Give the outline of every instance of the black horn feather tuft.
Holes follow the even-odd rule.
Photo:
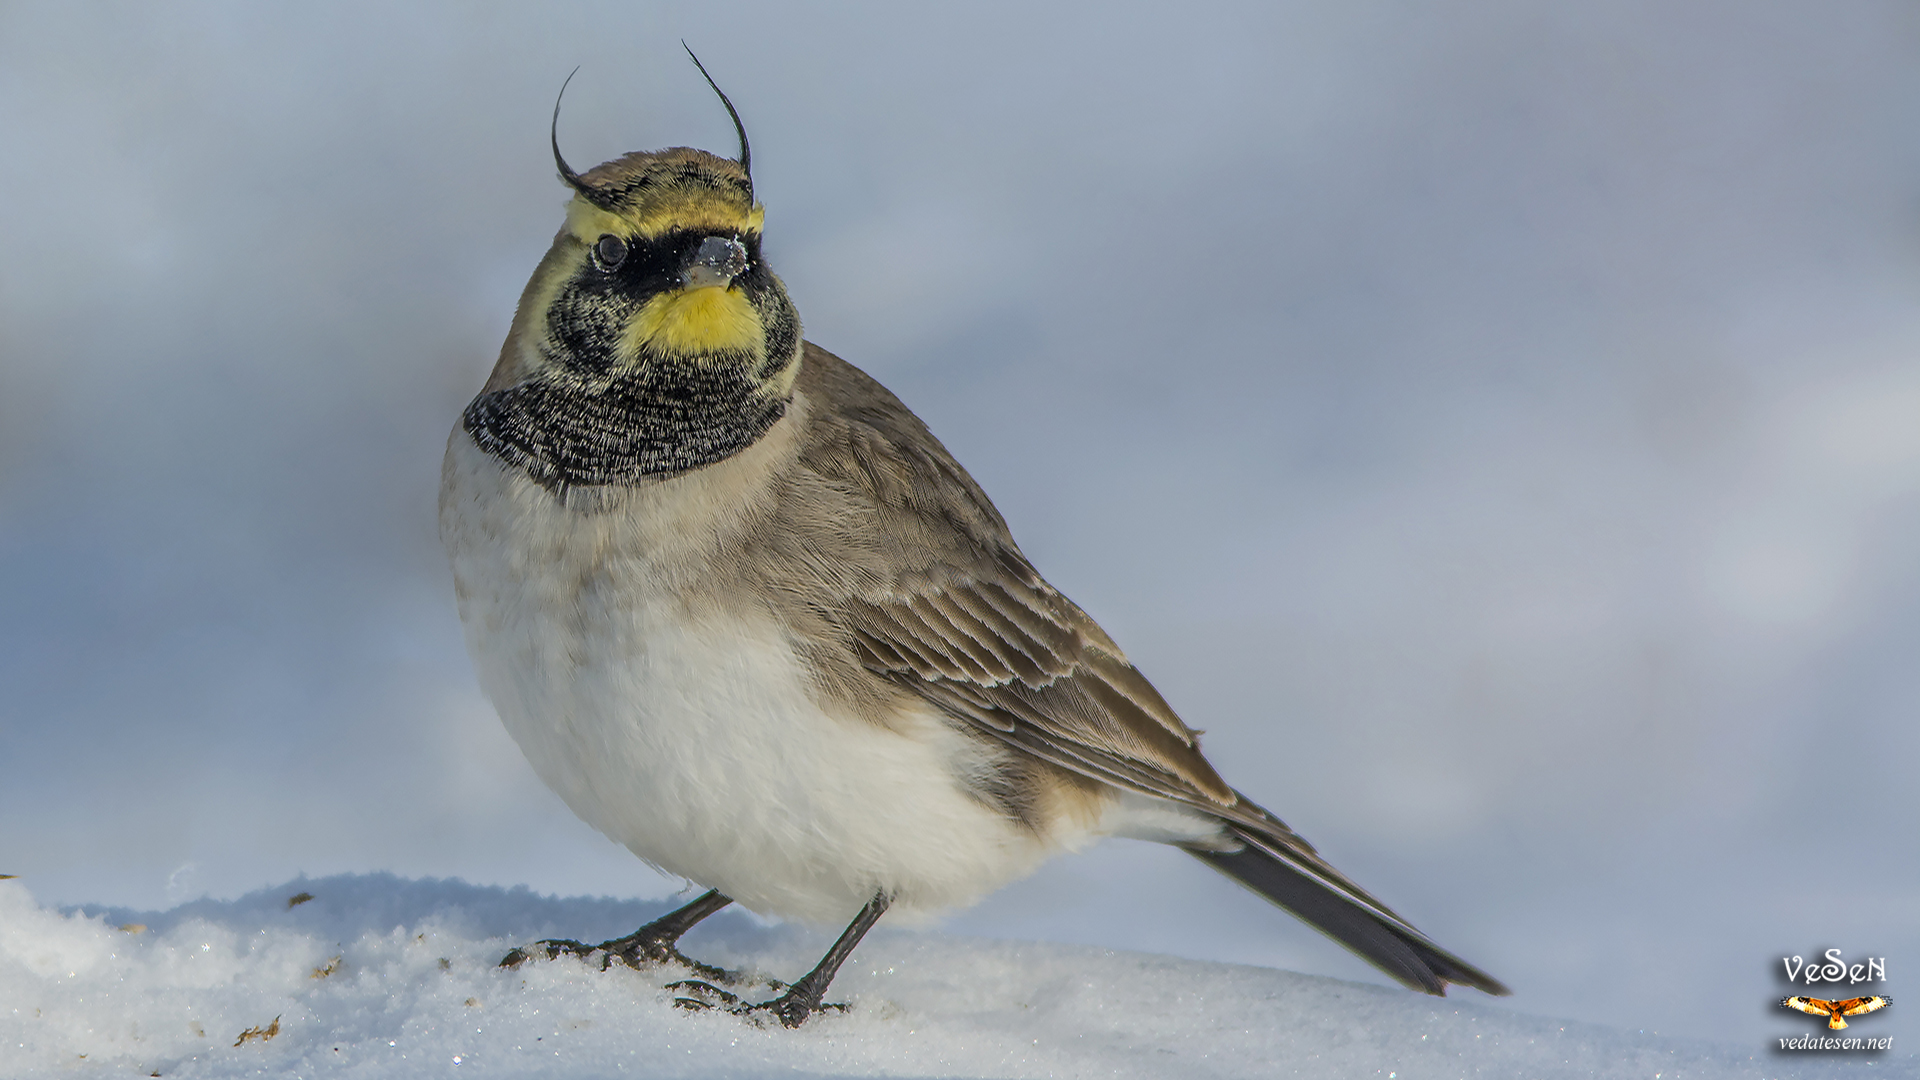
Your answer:
[[[683,47],[686,51],[710,86],[719,97],[729,114],[735,127],[740,148],[739,163],[746,177],[749,206],[753,200],[753,187],[750,166],[750,149],[747,135],[739,115],[729,98],[720,88],[688,45],[683,39]]]
[[[616,207],[608,194],[589,184],[569,166],[562,154],[557,142],[557,121],[565,90],[580,68],[576,67],[568,76],[556,98],[550,129],[550,138],[554,159],[562,180],[590,202],[603,209],[612,210]]]

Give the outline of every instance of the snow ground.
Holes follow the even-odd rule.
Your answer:
[[[879,929],[854,956],[834,987],[851,1012],[821,1016],[799,1031],[757,1027],[729,1014],[680,1012],[663,987],[675,973],[596,969],[567,959],[501,970],[496,962],[511,945],[546,936],[612,937],[663,911],[661,903],[541,896],[531,892],[374,874],[297,880],[230,901],[197,900],[164,912],[41,907],[21,881],[0,881],[0,1074],[8,1077],[489,1076],[1386,1077],[1471,1076],[1693,1078],[1905,1073],[1913,1059],[1867,1061],[1793,1058],[1513,1013],[1467,993],[1448,1000],[1283,971],[1096,949]],[[828,936],[723,912],[686,939],[690,954],[733,967],[796,976],[816,959]],[[272,1039],[240,1035],[274,1029]]]

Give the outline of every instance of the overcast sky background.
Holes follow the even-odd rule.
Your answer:
[[[559,133],[575,166],[665,144],[733,151],[727,119],[679,48],[691,42],[747,120],[773,260],[815,341],[875,374],[922,415],[993,496],[1042,572],[1101,620],[1195,727],[1224,773],[1441,942],[1511,982],[1515,1010],[1744,1042],[1779,1029],[1782,955],[1886,956],[1894,995],[1920,951],[1920,10],[1908,2],[1326,3],[1202,7],[538,5],[10,4],[0,8],[0,860],[44,901],[160,906],[313,874],[380,869],[574,893],[662,896],[676,888],[578,822],[534,777],[474,686],[434,525],[443,439],[484,376],[565,201],[544,142],[555,90],[579,64]],[[1116,842],[1052,865],[948,923],[961,933],[1085,942],[1374,979],[1366,966],[1178,852]],[[1870,1033],[1920,1039],[1920,1014],[1893,1010]]]

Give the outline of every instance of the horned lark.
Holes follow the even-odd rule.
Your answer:
[[[1504,995],[1500,982],[1438,947],[1218,775],[1181,719],[1103,630],[1032,567],[985,493],[915,415],[867,374],[803,338],[798,313],[762,256],[763,207],[755,201],[747,135],[723,93],[740,139],[737,161],[687,147],[631,154],[577,174],[552,144],[560,178],[573,190],[563,227],[524,292],[496,367],[451,434],[439,511],[469,645],[484,689],[537,772],[579,816],[656,867],[713,890],[631,936],[598,946],[631,962],[681,960],[676,941],[691,925],[734,901],[768,915],[851,924],[818,967],[762,1008],[792,1027],[819,1009],[835,970],[884,911],[924,916],[971,903],[1058,853],[1106,835],[1173,843],[1315,926],[1409,987],[1440,995],[1449,982]]]

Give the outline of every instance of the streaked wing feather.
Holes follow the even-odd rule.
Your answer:
[[[1185,778],[1157,762],[1140,756],[1117,753],[1098,745],[1095,741],[1062,734],[1053,717],[1030,701],[1032,695],[1016,694],[1001,695],[995,710],[1018,718],[1008,741],[1022,749],[1121,787],[1216,811],[1220,808],[1195,792]]]
[[[887,545],[863,560],[856,549],[811,562],[844,568],[815,582],[839,594],[819,606],[833,612],[864,665],[987,731],[1030,749],[1045,747],[1045,757],[1097,778],[1259,825],[1272,817],[1242,802],[1199,752],[1196,736],[1091,617],[1046,583],[1015,545],[1005,523],[985,495],[916,418],[878,384],[810,345],[802,381],[835,402],[801,459],[820,481],[820,490],[850,495],[864,542]]]
[[[959,717],[1005,735],[1009,722],[1028,725],[1042,741],[1062,743],[1058,750],[1077,760],[1089,755],[1135,762],[1168,779],[1148,793],[1200,804],[1215,812],[1233,803],[1236,796],[1198,752],[1195,737],[1147,681],[1123,658],[1092,642],[1072,625],[1079,611],[1043,583],[1037,589],[1004,577],[998,580],[950,580],[941,588],[854,601],[847,609],[853,631],[875,671],[892,676],[911,674],[902,684],[946,707],[965,701]]]

